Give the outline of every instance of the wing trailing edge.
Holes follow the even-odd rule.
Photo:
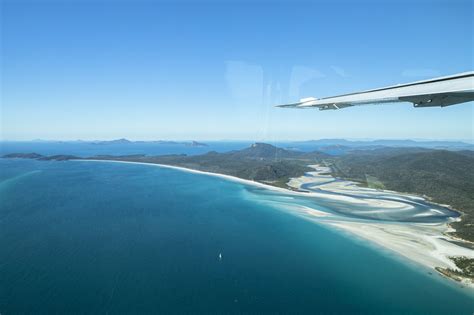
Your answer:
[[[279,105],[276,107],[289,108],[317,108],[321,110],[335,110],[360,105],[393,103],[406,102],[412,103],[414,107],[432,107],[437,106],[442,107],[474,101],[474,71],[454,75],[437,78],[381,88],[319,99],[312,97],[302,99],[296,103]]]

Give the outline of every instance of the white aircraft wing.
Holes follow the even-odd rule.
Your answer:
[[[276,107],[301,108],[319,108],[320,110],[339,109],[352,106],[360,105],[405,102],[413,103],[414,107],[426,107],[439,106],[443,107],[461,103],[474,101],[474,71],[454,75],[392,86],[359,92],[318,99],[313,97],[301,99],[298,103],[279,105]]]

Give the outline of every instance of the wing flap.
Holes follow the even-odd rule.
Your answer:
[[[333,103],[335,104],[331,104],[319,106],[319,110],[336,110],[345,108],[350,107],[355,105],[343,103]]]
[[[454,93],[442,93],[436,94],[418,95],[399,97],[399,100],[413,103],[415,107],[432,107],[439,106],[444,107],[466,102],[473,101],[474,99],[474,92],[456,92]]]

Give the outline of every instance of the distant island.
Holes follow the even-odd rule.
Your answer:
[[[191,141],[190,143],[183,143],[187,146],[196,147],[205,147],[209,146],[207,144],[195,141]]]
[[[352,150],[348,153],[336,156],[317,151],[307,152],[285,149],[263,143],[256,143],[247,148],[223,153],[211,151],[205,154],[189,156],[184,154],[155,156],[139,155],[116,156],[110,155],[101,155],[84,158],[70,155],[61,155],[45,156],[34,153],[19,153],[7,154],[3,158],[24,158],[48,161],[85,160],[97,160],[135,162],[175,166],[212,173],[223,174],[288,189],[299,190],[288,186],[289,180],[302,176],[313,170],[309,165],[316,164],[323,164],[330,167],[330,174],[341,179],[355,181],[364,186],[379,189],[386,189],[425,196],[436,203],[449,205],[462,213],[462,220],[451,224],[456,230],[453,235],[474,245],[474,232],[472,228],[474,224],[474,151],[467,150],[451,151],[413,147],[390,147]],[[474,278],[474,259],[460,258],[453,258],[461,271],[442,269],[437,271],[453,278],[460,277]],[[204,145],[194,141],[188,145],[195,146]],[[125,139],[118,139],[120,143],[129,141]]]
[[[133,141],[123,138],[114,140],[94,141],[82,141],[80,142],[90,143],[94,145],[105,145],[128,144],[142,143],[155,144],[159,144],[178,145],[182,145],[194,147],[207,147],[208,145],[204,143],[198,142],[193,140],[189,142],[183,141],[185,142],[170,141],[162,140],[140,141]]]
[[[207,147],[208,144],[200,142],[194,140],[184,141],[160,140],[131,140],[124,138],[118,138],[120,139],[108,140],[84,140],[80,139],[76,140],[50,140],[36,139],[29,141],[14,141],[0,140],[6,142],[13,142],[50,143],[78,143],[96,145],[121,145],[146,144],[169,145],[182,145],[192,147]]]
[[[393,139],[357,140],[335,139],[321,139],[317,140],[311,140],[296,142],[300,144],[312,145],[316,147],[326,147],[331,146],[349,148],[370,149],[384,147],[412,148],[417,147],[436,149],[456,149],[460,150],[467,149],[474,150],[474,143],[470,142],[456,141],[423,140],[401,139]]]
[[[133,142],[129,140],[124,138],[122,138],[120,139],[105,141],[94,141],[90,142],[93,144],[100,145],[119,144],[129,144]]]
[[[423,140],[401,139],[367,139],[361,140],[333,139],[329,138],[327,139],[295,141],[281,141],[275,144],[276,145],[290,150],[305,147],[311,147],[315,150],[325,151],[330,150],[340,151],[344,152],[356,149],[374,149],[387,147],[398,148],[418,148],[441,149],[452,150],[456,151],[461,150],[474,150],[474,143],[472,140],[468,141],[441,140]],[[18,141],[12,140],[0,140],[4,142],[60,143],[73,143],[96,144],[138,144],[142,143],[171,145],[175,144],[205,146],[209,146],[204,142],[190,139],[185,141],[167,140],[132,140],[124,138],[109,140],[86,140],[82,139],[72,140],[54,140],[38,139]],[[250,143],[250,141],[241,141],[246,142]]]

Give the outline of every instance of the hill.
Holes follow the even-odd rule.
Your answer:
[[[94,157],[94,159],[119,160],[171,165],[178,166],[210,172],[229,175],[251,180],[260,181],[282,187],[287,187],[286,184],[290,178],[301,176],[306,172],[312,170],[307,165],[313,163],[321,162],[325,158],[330,156],[319,152],[313,152],[307,153],[282,149],[269,144],[261,143],[255,143],[249,147],[241,150],[224,153],[219,153],[212,151],[202,155],[189,156],[185,155],[139,156],[104,156]]]
[[[404,139],[392,140],[388,139],[384,140],[383,139],[375,140],[357,140],[335,139],[321,139],[319,140],[312,140],[299,142],[299,143],[310,144],[316,147],[338,145],[354,148],[389,147],[399,147],[403,148],[410,147],[421,147],[434,149],[461,150],[474,150],[474,144],[460,141],[439,141],[421,140],[417,141],[409,139]]]
[[[9,154],[3,157],[10,158],[28,158],[42,160],[56,160],[61,161],[73,159],[84,159],[107,160],[128,161],[179,166],[204,171],[229,175],[251,180],[259,181],[278,186],[287,188],[286,184],[290,178],[302,176],[305,172],[313,170],[306,165],[320,162],[324,159],[330,156],[320,152],[302,152],[282,149],[269,144],[261,143],[255,143],[249,147],[241,150],[224,153],[218,153],[212,151],[202,155],[189,156],[185,155],[165,155],[157,156],[137,155],[117,156],[107,155],[95,156],[84,158],[68,155],[43,156],[35,153],[19,153]]]

